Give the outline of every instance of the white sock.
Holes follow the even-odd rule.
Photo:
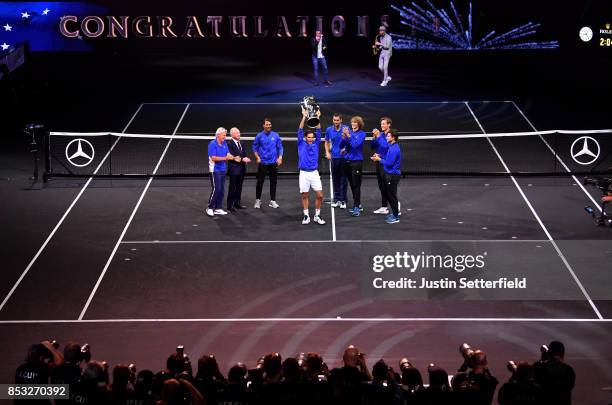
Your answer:
[[[305,216],[309,216],[309,211],[310,210],[307,209],[303,210]]]
[[[320,209],[316,209],[315,212],[315,216],[320,216]]]

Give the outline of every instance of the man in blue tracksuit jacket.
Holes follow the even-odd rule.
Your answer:
[[[332,207],[338,207],[342,209],[346,209],[347,195],[347,191],[348,181],[343,168],[345,159],[341,152],[340,144],[342,140],[342,135],[344,128],[349,128],[342,124],[342,117],[338,112],[332,115],[332,125],[326,129],[325,140],[326,159],[331,161],[331,169],[333,189],[333,196]]]
[[[282,141],[278,133],[272,131],[272,124],[270,118],[265,118],[263,124],[263,131],[257,134],[254,140],[252,148],[258,165],[256,189],[256,200],[254,208],[258,209],[261,208],[261,198],[263,185],[267,173],[270,180],[270,196],[271,200],[269,206],[273,208],[278,208],[279,206],[276,201],[276,191],[278,168],[282,163],[283,150]]]
[[[363,162],[363,154],[362,150],[365,137],[365,133],[362,129],[364,125],[363,119],[359,116],[355,116],[351,118],[351,128],[344,128],[342,140],[340,144],[341,151],[343,148],[345,160],[344,165],[344,170],[351,188],[353,196],[354,204],[353,208],[349,211],[351,215],[356,217],[360,216],[360,212],[363,210],[361,206],[361,195],[360,190],[361,186]]]
[[[386,137],[391,128],[392,120],[388,117],[382,117],[380,120],[381,130],[375,129],[373,131],[373,135],[370,146],[383,160],[386,156],[389,146]],[[385,190],[384,177],[384,170],[379,162],[376,162],[376,175],[379,189],[381,196],[381,206],[373,212],[377,214],[389,215],[389,210],[387,207],[388,203]]]
[[[309,192],[311,187],[316,194],[314,222],[320,225],[324,225],[325,221],[321,218],[321,207],[323,199],[322,184],[318,170],[319,151],[321,140],[321,136],[320,123],[316,128],[314,132],[311,128],[304,131],[304,125],[305,121],[308,116],[308,112],[302,108],[303,115],[297,133],[298,164],[299,170],[299,187],[301,195],[303,210],[303,214],[302,225],[310,224],[309,207]],[[320,117],[320,111],[317,111],[317,116]]]
[[[380,162],[384,170],[384,185],[387,199],[391,207],[392,213],[388,214],[385,221],[389,224],[397,223],[400,221],[399,214],[399,204],[397,194],[397,189],[401,174],[401,152],[398,143],[398,135],[394,130],[390,130],[386,135],[386,139],[389,145],[385,158],[382,158],[379,154],[374,154],[371,158],[373,161]]]
[[[225,139],[228,131],[222,127],[220,127],[216,130],[215,137],[209,144],[208,149],[209,168],[212,188],[206,212],[208,216],[212,217],[216,215],[225,215],[228,213],[222,209],[224,193],[224,185],[227,165],[227,161],[235,158],[229,152]]]

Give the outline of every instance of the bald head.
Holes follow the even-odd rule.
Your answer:
[[[343,361],[346,366],[352,367],[356,367],[358,363],[359,359],[359,351],[355,346],[351,345],[349,346],[348,346],[343,355]]]

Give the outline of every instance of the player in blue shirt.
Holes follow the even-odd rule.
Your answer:
[[[362,170],[363,166],[363,153],[362,149],[365,138],[365,133],[362,129],[364,125],[363,119],[359,116],[355,116],[351,118],[351,128],[344,128],[342,140],[339,147],[344,150],[344,155],[345,159],[344,166],[344,171],[350,185],[353,196],[354,204],[353,208],[349,211],[352,216],[358,217],[363,210],[360,199],[361,195]]]
[[[315,209],[315,215],[313,221],[318,224],[324,225],[325,221],[320,216],[321,207],[323,199],[322,184],[318,170],[319,151],[321,140],[321,133],[320,124],[316,126],[315,132],[311,129],[304,130],[304,125],[305,121],[308,116],[308,112],[302,107],[303,115],[297,133],[298,165],[300,171],[299,178],[299,187],[302,199],[303,215],[302,225],[310,224],[309,207],[309,192],[311,187],[316,194]],[[317,116],[320,117],[321,113],[317,110]]]
[[[392,120],[388,117],[382,117],[380,120],[380,126],[381,130],[375,129],[373,131],[373,135],[370,146],[383,160],[386,156],[389,146],[386,140],[386,134],[391,130]],[[388,203],[385,190],[384,179],[384,170],[379,162],[376,162],[376,175],[379,189],[381,196],[381,206],[373,212],[376,214],[389,215]]]
[[[340,144],[342,140],[342,132],[347,126],[342,124],[342,115],[336,112],[332,117],[332,125],[326,129],[325,140],[326,159],[331,161],[331,169],[334,199],[333,197],[332,207],[338,207],[342,209],[346,209],[347,195],[347,191],[348,181],[343,169],[344,163],[344,157],[341,151]]]
[[[389,225],[400,222],[399,211],[399,204],[397,194],[397,190],[401,175],[401,152],[398,143],[398,136],[395,130],[390,130],[385,137],[389,145],[386,156],[383,158],[376,153],[371,158],[372,160],[380,163],[384,170],[384,185],[387,199],[391,207],[392,213],[388,214],[385,220]]]
[[[265,118],[263,124],[263,131],[257,134],[254,140],[252,148],[258,165],[256,189],[256,200],[254,208],[261,209],[261,199],[263,184],[267,173],[270,179],[270,196],[271,200],[269,206],[273,208],[278,208],[279,206],[276,201],[276,188],[277,184],[278,166],[282,165],[283,148],[281,139],[278,133],[272,131],[272,124],[270,118]]]
[[[209,144],[208,149],[209,166],[212,189],[207,208],[205,213],[212,218],[215,215],[225,215],[228,213],[222,209],[223,198],[224,194],[224,187],[226,170],[227,166],[226,161],[235,159],[229,152],[225,139],[228,131],[222,127],[220,127],[216,130],[215,137]]]

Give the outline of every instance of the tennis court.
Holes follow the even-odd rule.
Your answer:
[[[515,102],[457,102],[321,103],[325,127],[332,112],[364,117],[368,134],[383,114],[392,117],[403,143],[405,176],[398,185],[403,219],[391,227],[371,212],[381,204],[375,176],[366,175],[362,187],[363,217],[355,218],[325,203],[321,214],[328,224],[301,226],[301,209],[296,175],[295,130],[299,121],[297,104],[215,103],[140,104],[127,124],[115,134],[82,135],[97,149],[88,167],[69,167],[58,152],[54,175],[79,174],[78,179],[52,178],[47,188],[75,193],[64,214],[22,274],[3,274],[0,330],[18,326],[24,337],[34,333],[58,336],[68,333],[60,325],[71,324],[99,340],[125,340],[131,351],[146,353],[148,344],[141,347],[129,339],[143,329],[163,331],[184,340],[194,353],[213,349],[226,364],[253,357],[271,348],[283,347],[288,355],[306,344],[335,360],[348,342],[357,340],[373,358],[398,354],[404,344],[421,341],[410,348],[428,358],[429,343],[456,331],[493,351],[503,342],[509,352],[537,357],[537,348],[526,343],[553,337],[578,345],[588,359],[604,348],[611,329],[610,264],[610,228],[596,226],[583,210],[587,204],[597,208],[602,193],[583,185],[580,173],[602,162],[583,168],[570,157],[573,140],[585,134],[598,140],[604,161],[612,143],[608,133],[532,133],[537,130]],[[242,199],[249,209],[223,217],[207,218],[203,211],[212,186],[205,175],[207,141],[218,126],[238,126],[246,140],[260,131],[262,118],[269,116],[285,143],[285,176],[278,177],[278,209],[267,208],[268,182],[264,183],[263,210],[253,210],[255,178],[246,177]],[[509,277],[528,278],[528,287],[520,290],[435,290],[382,292],[372,288],[372,257],[397,253],[486,255],[488,278]],[[330,176],[323,157],[320,162],[325,197],[330,199]],[[66,134],[56,136],[60,152],[75,136]],[[139,138],[121,134],[164,135],[156,138]],[[524,137],[494,135],[528,132]],[[151,339],[150,345],[161,345],[159,336]],[[452,358],[453,354],[440,352],[440,359]],[[472,325],[486,323],[486,332]],[[65,186],[79,180],[79,188]],[[43,285],[47,293],[36,294]]]

